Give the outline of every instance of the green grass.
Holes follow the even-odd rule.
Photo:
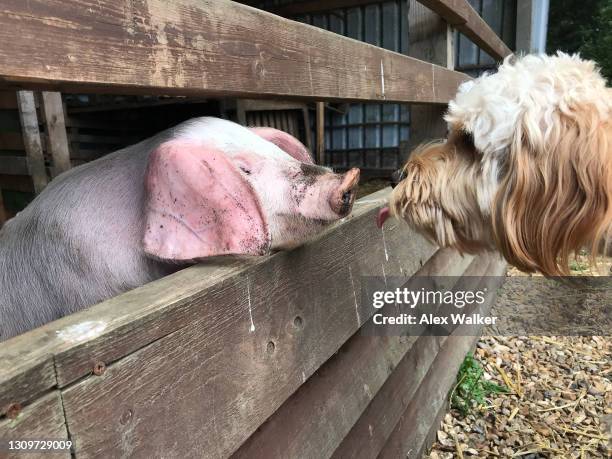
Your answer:
[[[569,262],[569,266],[570,270],[575,271],[585,271],[589,268],[588,264],[580,262],[581,261],[576,260],[572,260]]]
[[[486,403],[486,398],[493,394],[506,393],[510,391],[505,387],[483,379],[484,371],[479,362],[469,355],[464,359],[457,376],[457,382],[451,394],[451,408],[458,410],[462,416],[468,415],[474,408],[478,408]]]

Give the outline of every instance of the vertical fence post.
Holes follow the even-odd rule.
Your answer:
[[[47,141],[47,150],[52,159],[52,177],[55,177],[71,168],[68,141],[65,122],[64,109],[60,92],[48,92],[44,91],[41,93],[42,113],[45,126]]]
[[[41,141],[38,120],[34,95],[33,91],[18,91],[17,96],[18,108],[23,138],[24,146],[26,153],[28,170],[33,182],[35,193],[38,194],[44,189],[48,182]]]
[[[408,17],[410,33],[408,47],[410,56],[452,69],[454,68],[454,50],[453,29],[439,16],[415,0],[409,0]],[[424,142],[432,139],[445,137],[447,128],[443,118],[446,106],[411,105],[411,116],[409,150],[412,151],[415,147]]]
[[[317,153],[317,160],[318,164],[323,165],[325,164],[325,139],[324,132],[325,110],[325,102],[316,102],[316,135],[317,139],[316,143]]]

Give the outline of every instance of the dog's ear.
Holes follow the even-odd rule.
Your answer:
[[[539,271],[548,276],[569,275],[569,257],[584,247],[589,248],[593,257],[610,228],[612,221],[612,121],[602,118],[595,108],[586,106],[552,114],[553,120],[548,132],[544,133],[538,123],[530,122],[527,116],[519,126],[502,169],[502,175],[493,210],[493,231],[498,248],[510,263],[527,272]]]

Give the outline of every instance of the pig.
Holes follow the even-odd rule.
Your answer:
[[[340,175],[313,163],[310,154],[298,140],[283,132],[270,128],[247,128],[226,120],[204,117],[190,120],[141,142],[61,174],[38,196],[0,230],[0,341],[165,276],[193,263],[221,255],[265,255],[275,250],[295,248],[318,233],[332,222],[348,215],[352,207],[359,178],[358,168]]]

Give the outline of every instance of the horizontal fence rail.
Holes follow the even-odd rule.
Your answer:
[[[227,0],[141,0],[32,0],[5,2],[0,12],[0,82],[26,87],[40,87],[69,92],[93,92],[167,94],[248,97],[275,97],[323,100],[407,102],[445,104],[453,97],[459,84],[469,78],[464,74],[399,54]]]
[[[129,455],[133,445],[124,441],[125,435],[148,440],[138,451],[170,452],[185,457],[193,455],[199,447],[226,456],[237,449],[290,395],[347,341],[373,315],[373,310],[359,300],[363,275],[413,275],[437,249],[405,226],[393,225],[381,230],[375,226],[375,215],[389,193],[387,189],[356,202],[353,214],[329,230],[316,241],[298,249],[248,261],[230,261],[220,264],[200,264],[4,342],[0,350],[0,407],[3,415],[14,406],[22,406],[26,415],[55,404],[57,390],[61,392],[61,400],[71,438],[76,442],[77,457],[95,456],[103,451],[108,455]],[[160,428],[166,418],[181,429]],[[11,420],[0,422],[0,433],[10,427]],[[107,425],[103,432],[94,426]]]
[[[438,14],[457,29],[465,35],[494,59],[498,61],[513,53],[510,49],[503,41],[479,15],[466,0],[417,0]]]

